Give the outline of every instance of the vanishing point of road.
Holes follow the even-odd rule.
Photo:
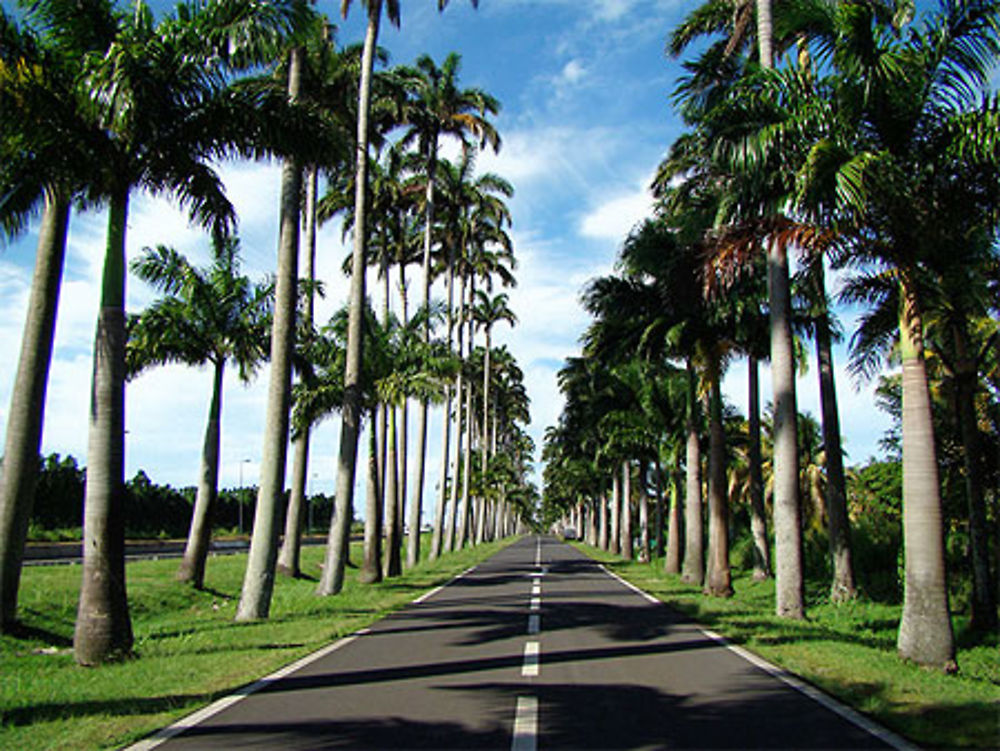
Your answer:
[[[551,537],[526,537],[397,613],[197,713],[132,748],[165,751],[188,749],[499,749],[521,751],[544,749],[822,748],[908,748],[901,739],[742,650],[734,648],[619,579],[572,547]]]

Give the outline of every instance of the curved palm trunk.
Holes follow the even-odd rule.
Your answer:
[[[629,461],[623,461],[622,469],[621,524],[621,539],[620,546],[623,559],[631,561],[634,557],[631,499],[631,467]]]
[[[609,548],[611,553],[620,555],[621,549],[621,481],[619,473],[613,470],[611,502],[609,517]]]
[[[944,530],[931,407],[924,360],[922,323],[915,292],[905,276],[901,284],[900,345],[902,360],[903,517],[905,573],[904,602],[897,643],[900,655],[917,663],[939,667],[949,671],[956,670],[954,639],[949,611],[944,548]]]
[[[212,394],[203,445],[200,475],[188,538],[183,558],[177,574],[177,580],[191,584],[199,590],[203,587],[206,564],[217,497],[220,438],[221,428],[221,400],[225,360],[221,358],[215,363]]]
[[[701,456],[697,426],[698,420],[698,403],[695,391],[695,377],[693,366],[688,362],[688,393],[689,413],[687,421],[685,508],[685,549],[681,575],[685,582],[701,585],[705,576],[704,547],[703,508],[701,490]]]
[[[102,297],[95,338],[88,444],[88,460],[84,510],[82,579],[74,638],[75,660],[82,665],[94,665],[126,656],[132,651],[133,639],[126,591],[124,545],[124,491],[125,323],[125,239],[129,192],[125,190],[112,198],[109,210],[108,240],[102,280]]]
[[[751,525],[753,544],[754,569],[753,576],[754,580],[763,580],[771,577],[770,543],[768,539],[762,468],[759,367],[757,358],[752,356],[748,359],[749,385],[748,431],[749,435],[749,469]]]
[[[956,413],[959,419],[963,450],[969,518],[970,542],[973,579],[973,591],[970,628],[983,633],[993,633],[998,629],[996,592],[993,587],[990,563],[988,525],[984,501],[979,430],[976,417],[975,398],[977,387],[977,372],[975,360],[970,356],[968,338],[964,326],[956,325],[954,329],[954,339],[956,347]]]
[[[293,441],[292,481],[286,514],[284,534],[277,561],[277,572],[296,578],[301,575],[300,558],[306,503],[310,433],[310,427],[306,426]],[[305,277],[311,283],[315,281],[316,221],[316,203],[318,172],[315,166],[310,166],[307,171],[305,190],[305,215],[304,219],[306,268]],[[312,325],[314,314],[314,294],[311,286],[306,300],[305,322],[308,327]]]
[[[270,375],[259,488],[247,564],[241,596],[235,617],[238,622],[268,618],[273,589],[278,547],[279,526],[284,492],[292,382],[292,361],[295,343],[300,206],[302,171],[296,160],[289,159],[282,168],[280,224],[274,311],[270,357]],[[290,54],[289,79],[289,100],[295,101],[299,94],[303,49],[295,47]]]
[[[382,7],[382,0],[369,0],[368,22],[362,57],[361,79],[359,89],[355,193],[355,223],[353,240],[347,347],[345,370],[345,385],[334,514],[330,526],[323,570],[317,590],[318,595],[333,595],[342,590],[348,553],[350,528],[353,517],[353,495],[362,408],[360,383],[362,348],[362,320],[365,295],[365,256],[367,217],[367,193],[368,125],[374,50],[377,40]]]
[[[366,520],[364,531],[363,561],[359,578],[362,583],[374,583],[382,580],[382,519],[383,509],[380,476],[377,468],[379,445],[373,428],[369,434],[368,470],[366,488]]]
[[[822,314],[816,324],[816,345],[820,388],[823,434],[827,481],[826,494],[826,507],[829,526],[829,542],[833,565],[833,579],[831,587],[831,601],[841,602],[856,598],[857,594],[853,570],[850,525],[847,509],[846,486],[837,403],[829,318]],[[822,272],[822,260],[819,264],[819,290],[825,294]]]
[[[771,316],[771,358],[774,410],[773,492],[775,540],[776,613],[779,617],[804,618],[803,554],[797,437],[797,415],[793,345],[790,321],[790,292],[787,254],[779,243],[772,243],[768,256],[768,281]]]
[[[705,589],[706,594],[729,598],[733,593],[729,560],[729,543],[725,467],[725,439],[722,421],[722,401],[718,366],[713,365],[710,374],[710,438],[709,461],[709,566]]]
[[[682,545],[681,538],[682,520],[681,497],[681,475],[679,467],[671,473],[671,497],[669,509],[669,516],[665,557],[665,572],[675,574],[680,574],[682,565]]]
[[[41,442],[46,394],[65,253],[70,205],[66,197],[56,191],[46,190],[45,205],[38,237],[36,260],[17,369],[7,420],[3,467],[0,477],[0,634],[9,631],[16,623],[18,593],[23,555],[32,509],[38,473],[38,459]]]

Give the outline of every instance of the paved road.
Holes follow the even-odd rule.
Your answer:
[[[535,749],[786,748],[886,748],[886,743],[746,660],[663,606],[653,604],[571,547],[552,538],[524,538],[429,597],[385,619],[322,656],[216,712],[157,747],[163,750],[234,748],[290,749],[489,748],[531,751]]]

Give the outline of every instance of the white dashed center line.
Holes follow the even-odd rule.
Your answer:
[[[539,670],[540,643],[536,641],[530,641],[525,644],[524,655],[524,661],[522,671],[522,676],[527,677],[538,677]]]
[[[536,751],[537,747],[538,721],[538,701],[536,697],[521,696],[517,700],[516,711],[511,748],[511,751]]]
[[[529,615],[528,624],[528,635],[536,635],[540,633],[540,615],[536,614]]]

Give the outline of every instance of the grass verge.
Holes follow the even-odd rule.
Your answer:
[[[78,668],[72,657],[72,638],[80,579],[79,566],[30,567],[23,572],[19,613],[25,629],[19,636],[0,636],[0,748],[24,750],[114,748],[133,741],[262,676],[376,620],[504,547],[509,541],[467,549],[418,566],[398,578],[375,585],[360,585],[353,569],[349,571],[344,591],[335,597],[319,598],[314,595],[324,549],[310,546],[302,550],[303,578],[277,580],[269,620],[238,624],[233,621],[247,556],[241,554],[211,557],[204,590],[198,591],[174,581],[178,560],[141,561],[127,564],[127,583],[136,644],[136,659],[97,668]],[[360,561],[360,546],[353,546],[352,560]]]
[[[968,645],[964,621],[955,618],[960,672],[953,676],[902,661],[896,654],[896,632],[902,607],[863,600],[833,606],[820,595],[812,597],[806,621],[781,620],[773,614],[774,581],[754,582],[749,574],[734,573],[735,596],[729,599],[707,597],[696,587],[683,583],[678,576],[664,574],[661,560],[650,564],[630,562],[588,545],[576,544],[583,552],[606,565],[609,569],[698,622],[807,681],[918,744],[936,748],[1000,748],[1000,668],[996,635],[986,644]]]

